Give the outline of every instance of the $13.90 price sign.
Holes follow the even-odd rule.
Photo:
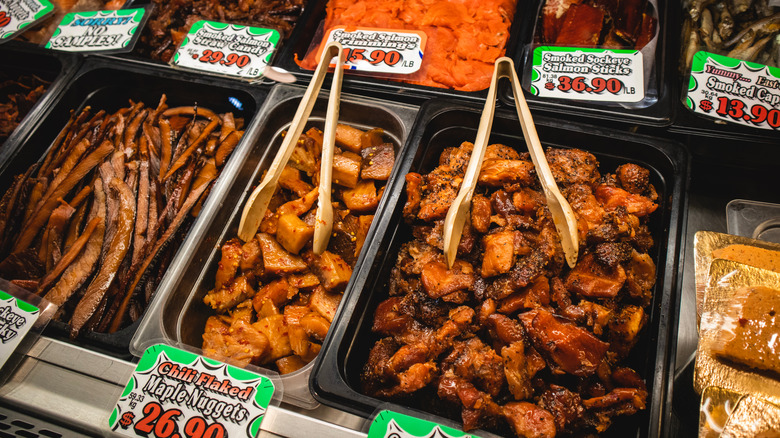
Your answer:
[[[690,110],[708,117],[753,127],[775,130],[780,130],[780,68],[740,60],[706,52],[700,51],[694,55],[685,104]]]
[[[155,345],[146,350],[108,420],[112,430],[128,436],[138,436],[154,438],[197,438],[256,437],[275,388],[272,382],[266,377],[166,345]]]
[[[52,3],[46,0],[0,0],[0,42],[8,41],[18,33],[35,22],[43,18],[53,11],[54,7]]]
[[[330,42],[336,41],[340,43],[346,52],[344,66],[349,69],[365,72],[399,74],[410,74],[418,71],[421,67],[425,44],[427,38],[425,32],[406,30],[400,31],[368,28],[352,29],[348,31],[343,27],[337,27],[330,30],[328,37],[321,47],[325,47]]]
[[[271,58],[280,38],[279,32],[275,30],[201,20],[193,24],[170,63],[172,66],[205,71],[212,73],[251,80],[259,79],[262,75]]]
[[[644,75],[642,53],[634,50],[620,50],[550,47],[537,47],[533,54],[531,92],[537,96],[592,101],[621,102],[638,102],[644,99]]]

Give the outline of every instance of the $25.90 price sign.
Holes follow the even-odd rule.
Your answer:
[[[205,71],[212,73],[251,80],[260,79],[280,39],[280,33],[275,30],[201,20],[193,24],[170,63],[172,66]]]
[[[694,112],[711,118],[763,129],[780,130],[780,68],[740,60],[706,52],[700,51],[694,55],[689,83],[689,87],[685,101],[686,106]]]
[[[275,388],[272,382],[266,377],[166,345],[155,345],[146,350],[116,405],[109,419],[109,426],[112,430],[131,437],[140,436],[158,438],[197,438],[256,437]]]
[[[333,41],[339,42],[346,52],[344,67],[353,70],[376,73],[410,74],[419,70],[421,66],[426,39],[426,34],[421,31],[402,30],[404,31],[367,28],[353,29],[347,31],[345,27],[337,27],[330,30],[327,38],[322,47]]]
[[[638,102],[644,99],[644,75],[642,53],[634,50],[620,50],[550,47],[536,47],[533,54],[531,93],[543,97],[596,101],[619,102]]]
[[[26,1],[16,0],[0,0],[0,42],[8,41],[19,32],[28,26],[43,18],[54,10],[53,4],[47,0],[30,0]]]

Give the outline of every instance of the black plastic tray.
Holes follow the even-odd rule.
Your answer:
[[[669,79],[674,77],[672,73],[675,66],[670,64],[666,56],[667,51],[676,51],[676,46],[670,44],[670,32],[677,32],[669,23],[669,8],[666,0],[658,0],[658,10],[660,30],[656,49],[654,70],[655,76],[655,84],[658,94],[658,101],[644,108],[626,108],[619,105],[563,99],[539,97],[526,92],[525,97],[531,109],[542,111],[549,115],[566,114],[569,120],[573,119],[591,123],[595,120],[659,127],[667,126],[672,123],[674,93]],[[527,66],[525,61],[529,58],[528,48],[534,37],[535,26],[531,24],[524,35],[521,44],[516,44],[514,52],[507,52],[514,60],[518,75],[521,79]],[[504,84],[499,93],[500,100],[507,105],[514,106],[514,100],[511,88]],[[546,0],[540,0],[536,6],[534,20],[538,19],[540,10]]]
[[[676,336],[679,299],[680,255],[684,253],[684,231],[689,163],[688,154],[683,146],[669,141],[536,117],[535,122],[542,143],[546,146],[577,147],[595,154],[601,163],[601,170],[612,171],[621,163],[633,162],[649,168],[652,181],[659,193],[659,207],[649,225],[656,244],[651,253],[658,269],[653,301],[648,309],[649,320],[638,343],[626,362],[645,378],[650,396],[647,409],[629,418],[617,418],[607,434],[615,437],[638,436],[662,437],[668,435],[668,420],[671,414],[671,391],[676,351]],[[366,417],[387,402],[360,393],[360,375],[371,348],[380,337],[371,332],[374,309],[388,296],[386,284],[400,244],[408,240],[411,233],[401,217],[405,195],[400,195],[395,205],[388,204],[382,223],[386,231],[378,234],[371,244],[375,258],[372,266],[366,264],[355,287],[362,286],[362,293],[351,295],[343,306],[345,310],[329,333],[310,382],[312,391],[320,402]],[[423,106],[405,150],[403,161],[404,171],[428,172],[433,169],[443,148],[459,145],[463,141],[474,141],[481,110],[445,100],[434,100]],[[490,142],[498,142],[520,148],[525,144],[515,115],[500,110],[495,117]],[[416,405],[411,402],[403,406],[431,413],[430,407]],[[403,190],[404,180],[398,180],[391,191],[398,194]],[[452,419],[460,420],[457,411]]]
[[[166,93],[169,106],[198,104],[218,113],[232,111],[236,117],[244,117],[246,127],[250,126],[257,111],[268,92],[269,87],[236,88],[243,84],[164,70],[152,69],[120,61],[89,57],[74,76],[67,89],[56,102],[43,109],[43,114],[35,130],[25,139],[14,145],[7,159],[0,164],[0,191],[5,192],[13,180],[13,176],[23,171],[44,157],[52,142],[69,119],[71,110],[78,111],[88,105],[95,109],[103,109],[109,112],[127,106],[130,99],[136,102],[142,101],[148,106],[156,106],[162,94]],[[84,333],[73,343],[121,357],[130,357],[129,343],[139,324],[139,320],[129,326],[112,334],[89,332]],[[51,337],[70,340],[69,331],[64,323],[52,320],[44,333]],[[241,102],[243,110],[237,109],[227,98],[234,98]],[[224,170],[219,179],[231,177]],[[206,220],[203,214],[197,220]]]
[[[431,87],[360,75],[351,74],[346,70],[343,81],[345,91],[389,99],[396,101],[419,105],[432,98],[441,97],[459,97],[471,100],[484,100],[487,95],[487,89],[480,91],[469,92],[443,88]],[[310,13],[305,20],[299,22],[288,41],[284,53],[280,53],[273,64],[292,73],[307,82],[313,75],[313,71],[301,69],[295,61],[295,56],[301,59],[305,56],[320,25],[325,20],[327,0],[309,2]],[[518,0],[514,18],[510,27],[510,34],[506,47],[507,56],[515,51],[515,47],[531,21],[533,1]]]
[[[45,92],[6,140],[0,146],[0,161],[4,161],[6,147],[15,144],[20,138],[24,138],[29,131],[34,128],[41,112],[54,101],[61,92],[66,88],[70,78],[75,72],[81,61],[80,57],[63,52],[56,52],[43,49],[29,44],[13,41],[0,45],[0,59],[5,60],[2,71],[12,78],[28,74],[33,74],[51,83],[47,88]]]
[[[669,129],[669,133],[687,134],[702,137],[709,137],[705,140],[700,138],[697,142],[705,149],[713,140],[722,142],[747,141],[755,143],[767,143],[776,148],[780,142],[780,131],[756,128],[706,117],[697,114],[690,110],[684,105],[682,95],[687,89],[688,77],[682,77],[679,72],[680,52],[683,7],[676,3],[670,18],[673,23],[670,27],[674,30],[669,33],[670,49],[668,55],[668,62],[672,68],[671,82],[674,90],[673,113],[673,121]],[[721,156],[720,152],[711,152],[713,155],[717,154]]]

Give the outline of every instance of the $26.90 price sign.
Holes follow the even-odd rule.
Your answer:
[[[745,61],[701,51],[694,54],[688,92],[685,101],[686,106],[694,112],[708,117],[753,127],[775,130],[780,130],[780,68]]]
[[[14,0],[0,0],[0,42],[8,41],[18,33],[35,22],[45,17],[54,10],[53,4],[47,0],[30,0],[26,1]]]
[[[534,51],[533,57],[531,91],[535,96],[594,101],[623,102],[638,102],[644,99],[644,72],[641,52],[633,50],[615,50],[553,47],[537,47]]]
[[[279,32],[275,30],[236,25],[202,20],[192,25],[187,35],[179,47],[171,62],[172,66],[205,71],[217,74],[251,80],[259,79],[270,61],[272,55],[280,38]]]
[[[368,28],[352,29],[348,31],[343,27],[332,28],[322,47],[333,41],[340,42],[346,53],[344,62],[345,68],[364,72],[402,74],[410,74],[419,70],[421,66],[426,39],[426,35],[423,31],[397,30],[389,30]]]
[[[158,438],[199,438],[256,437],[275,388],[272,382],[266,377],[169,346],[155,345],[146,350],[108,420],[112,430],[128,436],[138,436]]]

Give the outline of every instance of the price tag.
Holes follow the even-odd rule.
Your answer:
[[[275,388],[272,382],[266,377],[176,348],[160,344],[151,347],[145,351],[114,409],[109,419],[109,425],[112,430],[131,437],[173,438],[236,437],[256,437]]]
[[[280,39],[280,33],[276,30],[201,20],[193,24],[170,63],[172,66],[198,70],[245,79],[255,80],[261,77],[272,56]]]
[[[146,9],[142,8],[102,11],[79,12],[66,14],[62,21],[45,47],[51,49],[74,52],[116,52],[131,51],[138,36],[137,32],[144,20]]]
[[[702,51],[694,54],[688,90],[685,102],[687,107],[697,113],[708,117],[753,127],[775,130],[780,129],[780,68],[740,60]]]
[[[5,292],[0,289],[0,369],[4,365],[21,341],[32,327],[40,315],[40,309],[28,303]]]
[[[613,102],[638,102],[645,99],[643,61],[641,52],[634,50],[620,50],[553,47],[544,46],[535,48],[533,54],[531,92],[537,96],[567,99]]]
[[[462,432],[450,427],[445,426],[429,421],[388,410],[382,410],[375,417],[370,426],[367,438],[478,438],[477,436]]]
[[[28,26],[44,18],[54,10],[53,4],[46,0],[0,0],[0,42],[8,41],[18,33]]]
[[[388,30],[369,28],[352,29],[348,31],[343,26],[331,29],[323,46],[330,42],[335,41],[340,42],[346,51],[345,68],[365,72],[401,74],[410,74],[416,72],[420,69],[427,37],[423,31],[397,30]]]

